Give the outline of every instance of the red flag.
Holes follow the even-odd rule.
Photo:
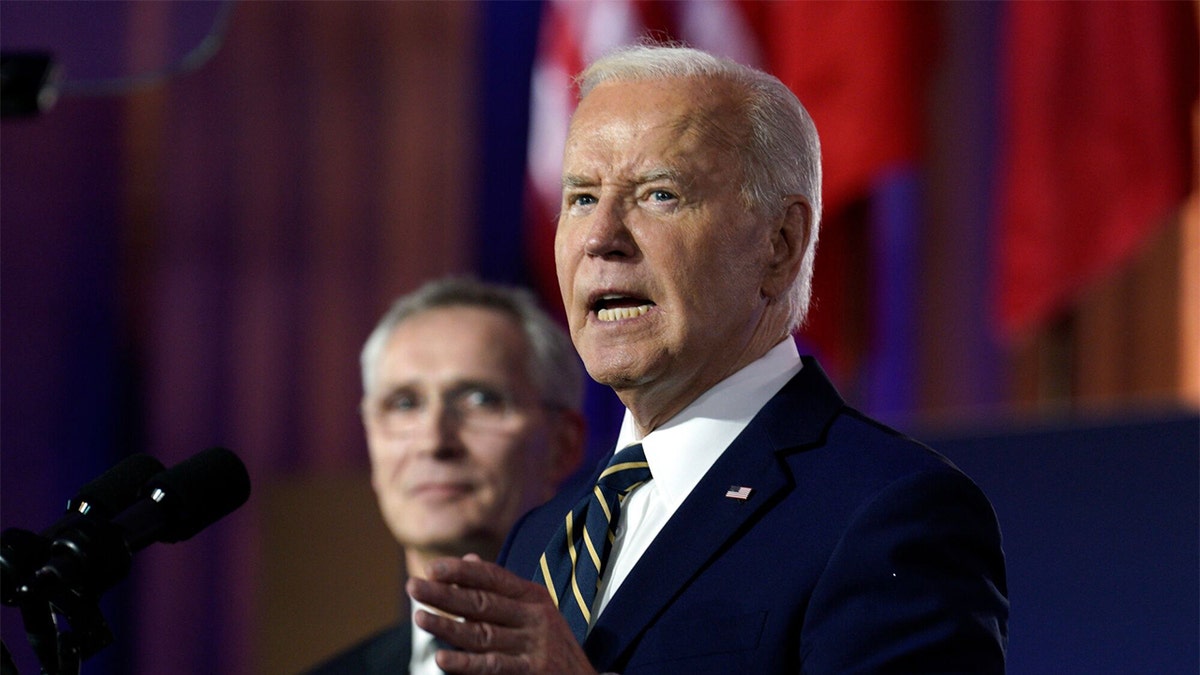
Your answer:
[[[863,341],[860,335],[849,336],[847,326],[861,326],[862,321],[847,320],[857,298],[850,290],[864,264],[846,264],[856,250],[848,232],[846,207],[867,195],[873,180],[886,169],[917,158],[922,142],[923,101],[936,30],[934,8],[924,3],[868,2],[664,2],[660,0],[552,0],[545,5],[534,84],[529,161],[530,190],[528,243],[535,278],[543,295],[558,298],[551,242],[560,189],[558,173],[566,125],[575,103],[567,84],[585,63],[610,48],[647,35],[662,40],[678,39],[696,47],[766,69],[794,90],[815,119],[823,143],[825,224],[814,284],[816,299],[805,335],[834,372],[847,370]]]
[[[777,76],[794,91],[811,114],[823,141],[824,202],[828,214],[835,216],[849,203],[866,195],[872,180],[885,168],[917,158],[921,150],[926,88],[937,35],[936,6],[925,3],[875,1],[867,2],[747,2],[743,5],[760,40],[766,70]]]
[[[561,189],[561,159],[569,120],[578,100],[571,82],[587,63],[618,46],[630,44],[645,36],[664,41],[680,39],[702,49],[750,64],[757,60],[756,48],[737,4],[722,1],[673,3],[659,0],[551,0],[544,5],[538,49],[532,80],[530,134],[527,158],[528,174],[526,206],[528,259],[536,288],[550,307],[560,307],[553,252],[553,236]]]
[[[843,379],[856,368],[868,341],[872,297],[865,293],[869,274],[881,266],[870,257],[865,208],[849,208],[867,198],[874,182],[887,170],[912,165],[921,157],[927,85],[937,48],[938,6],[928,3],[900,2],[746,2],[742,3],[761,45],[765,69],[778,77],[796,93],[814,119],[822,141],[824,214],[813,284],[814,303],[802,335],[836,379]]]
[[[1006,129],[999,200],[998,318],[1002,331],[1011,337],[1028,331],[1063,309],[1090,284],[1131,258],[1187,194],[1195,160],[1191,153],[1189,113],[1197,91],[1197,56],[1194,2],[1121,2],[1075,3],[1025,2],[1009,4],[1004,44],[1002,128]]]

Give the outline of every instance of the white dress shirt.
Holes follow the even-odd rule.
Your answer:
[[[653,478],[629,494],[624,501],[619,516],[617,532],[592,612],[593,624],[632,569],[662,528],[731,442],[743,431],[758,412],[801,368],[800,356],[793,340],[789,337],[758,359],[711,388],[671,419],[642,438],[638,438],[631,414],[626,410],[616,447],[620,448],[641,441]]]
[[[411,655],[408,673],[412,675],[444,675],[443,671],[436,665],[435,656],[438,648],[435,643],[433,635],[417,626],[412,620]],[[436,611],[410,598],[411,609],[410,620],[414,619],[417,609],[423,609],[430,612]]]

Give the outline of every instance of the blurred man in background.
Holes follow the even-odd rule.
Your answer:
[[[366,341],[361,356],[364,393],[361,411],[370,454],[373,486],[385,523],[403,550],[407,573],[420,576],[433,558],[474,553],[487,560],[494,560],[508,531],[522,514],[547,500],[583,458],[584,424],[581,412],[582,370],[569,338],[526,291],[464,279],[434,281],[397,300]],[[405,619],[318,666],[312,673],[436,673],[434,638]]]

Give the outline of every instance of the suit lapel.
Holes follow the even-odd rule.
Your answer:
[[[815,361],[806,358],[804,368],[764,408],[712,466],[661,531],[604,610],[585,643],[585,651],[601,672],[621,660],[624,652],[722,548],[793,485],[793,479],[777,456],[780,452],[808,448],[819,441],[832,415],[844,404]],[[745,501],[724,496],[731,486],[746,486],[754,490]]]
[[[385,675],[398,672],[407,672],[410,664],[412,653],[412,627],[409,621],[405,620],[390,629],[372,644],[368,648],[363,657],[370,675]]]

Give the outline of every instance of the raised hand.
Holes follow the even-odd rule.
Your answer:
[[[436,659],[439,667],[447,673],[469,675],[542,674],[564,675],[579,674],[592,675],[595,671],[544,586],[521,578],[495,564],[482,561],[478,556],[470,554],[461,558],[439,558],[428,566],[426,579],[409,578],[406,589],[412,598],[449,615],[461,617],[461,621],[422,610],[415,612],[415,621],[418,626],[461,651],[439,650]]]

